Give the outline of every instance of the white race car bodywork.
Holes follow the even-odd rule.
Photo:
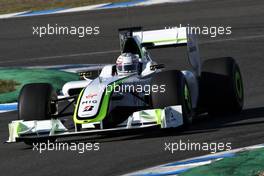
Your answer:
[[[150,109],[148,104],[142,100],[145,98],[145,94],[135,93],[113,93],[116,84],[126,84],[131,85],[139,84],[143,85],[150,84],[152,74],[159,74],[161,70],[156,63],[151,58],[146,49],[173,45],[176,46],[187,46],[188,58],[193,70],[186,70],[182,72],[190,90],[192,105],[193,109],[197,107],[199,90],[197,78],[201,73],[201,63],[198,46],[194,35],[188,34],[186,28],[177,28],[173,29],[168,29],[151,31],[133,32],[129,39],[134,39],[127,48],[126,35],[120,35],[121,47],[121,53],[130,52],[139,56],[142,69],[138,74],[123,76],[117,75],[114,64],[107,65],[102,69],[100,75],[94,80],[87,79],[79,81],[74,81],[66,83],[62,89],[63,97],[69,97],[69,91],[76,89],[82,89],[76,104],[73,120],[75,124],[75,131],[77,125],[82,125],[83,128],[88,129],[95,128],[95,124],[100,124],[100,130],[108,131],[111,129],[104,129],[103,121],[109,110],[125,107],[124,108],[136,107],[122,123],[118,124],[114,130],[133,128],[140,128],[150,126],[158,126],[162,128],[173,128],[183,125],[182,105],[173,105],[160,109]],[[35,134],[39,137],[39,132],[44,132],[46,136],[61,136],[85,133],[83,132],[68,132],[65,126],[58,120],[53,119],[40,122],[32,121],[13,121],[10,125],[10,133],[9,142],[15,142],[18,137]],[[115,100],[110,102],[112,96]],[[91,133],[99,131],[94,129]],[[107,91],[110,86],[110,92]]]

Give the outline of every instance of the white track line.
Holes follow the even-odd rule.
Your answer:
[[[53,14],[64,13],[79,12],[93,10],[97,10],[95,9],[99,8],[103,6],[105,6],[111,3],[105,3],[103,4],[99,4],[87,6],[77,7],[63,10],[56,12]]]
[[[104,54],[117,53],[121,51],[119,50],[109,50],[109,51],[93,52],[85,53],[81,53],[65,55],[50,56],[44,57],[28,58],[22,59],[10,60],[10,59],[6,61],[0,61],[0,64],[7,63],[12,63],[16,62],[14,63],[29,61],[35,61],[44,60],[57,59],[64,58],[62,59],[69,57],[73,57],[86,56],[99,55]]]
[[[185,169],[192,168],[198,166],[209,164],[213,161],[211,160],[207,162],[199,162],[191,164],[182,165],[181,167],[176,166],[166,166],[172,163],[179,162],[184,162],[201,158],[213,156],[220,156],[226,154],[236,153],[244,151],[249,151],[257,149],[264,148],[264,144],[258,144],[260,145],[255,145],[247,147],[243,147],[241,148],[235,149],[228,151],[220,152],[218,153],[205,155],[191,158],[179,161],[177,161],[161,165],[156,166],[141,170],[126,174],[122,175],[124,176],[128,176],[143,175],[147,175],[150,173],[158,175],[158,174],[163,172],[163,171],[167,172],[170,171],[174,171],[180,168],[181,169]],[[215,159],[218,160],[220,159]]]
[[[33,15],[33,16],[46,15],[51,14],[68,13],[85,11],[98,10],[106,9],[104,7],[108,5],[107,9],[110,8],[114,8],[127,7],[126,5],[116,7],[116,4],[120,4],[118,3],[114,3],[113,2],[113,7],[109,7],[112,3],[111,2],[109,3],[97,4],[93,5],[77,7],[75,7],[67,9],[60,10],[53,12],[42,14],[37,14]],[[132,6],[144,6],[159,4],[166,3],[179,3],[193,1],[191,0],[148,0],[144,2],[138,2],[133,5]],[[33,12],[39,12],[37,11],[26,11],[22,12],[12,13],[0,15],[0,19],[11,18],[25,17],[25,16],[23,16],[24,13]],[[126,2],[128,3],[133,2],[133,0],[131,1]],[[32,15],[26,15],[27,18],[27,16],[31,16]],[[131,6],[132,5],[128,5],[130,8]],[[42,11],[41,9],[40,11]]]
[[[167,3],[180,3],[194,1],[192,0],[150,0],[148,1],[139,3],[134,6],[146,6],[158,4]]]
[[[223,42],[230,41],[245,40],[256,39],[260,38],[264,38],[264,35],[251,35],[253,36],[248,36],[238,37],[223,39],[211,40],[200,42],[198,43],[201,44],[205,44],[214,43]]]
[[[31,11],[22,11],[24,12],[19,12],[6,14],[0,15],[0,19],[2,19],[14,17],[22,14],[30,12]]]

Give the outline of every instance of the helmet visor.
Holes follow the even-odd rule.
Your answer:
[[[117,66],[117,70],[120,72],[126,73],[137,72],[137,64],[129,65],[123,65],[121,64]]]

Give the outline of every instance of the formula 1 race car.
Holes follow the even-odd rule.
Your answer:
[[[94,134],[101,134],[105,132],[118,131],[148,127],[171,128],[190,125],[193,119],[201,114],[208,113],[238,113],[243,109],[244,95],[242,77],[238,65],[232,57],[209,59],[202,63],[199,53],[199,50],[195,35],[189,34],[185,28],[179,28],[147,31],[143,31],[141,27],[127,28],[119,30],[122,59],[118,58],[116,64],[110,64],[103,67],[98,77],[92,80],[87,78],[85,72],[80,73],[85,80],[67,82],[62,89],[63,97],[59,99],[51,84],[42,83],[25,84],[20,93],[18,105],[19,120],[9,123],[9,132],[10,134],[8,142],[18,142],[22,141],[28,143],[44,139],[55,139],[63,137]],[[188,59],[192,69],[188,70],[165,70],[163,64],[158,64],[151,59],[148,49],[161,48],[164,47],[186,47],[188,55]],[[65,110],[74,104],[73,119],[74,128],[70,129],[66,127],[60,117],[68,115]],[[69,103],[64,107],[59,107],[63,101]]]

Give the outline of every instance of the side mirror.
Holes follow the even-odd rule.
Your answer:
[[[94,70],[85,70],[78,73],[79,75],[79,79],[81,80],[90,79],[94,79],[98,77],[100,75],[101,69],[96,69]]]
[[[163,64],[154,64],[156,65],[151,65],[150,67],[150,71],[151,69],[153,72],[153,70],[165,68],[165,65]]]

